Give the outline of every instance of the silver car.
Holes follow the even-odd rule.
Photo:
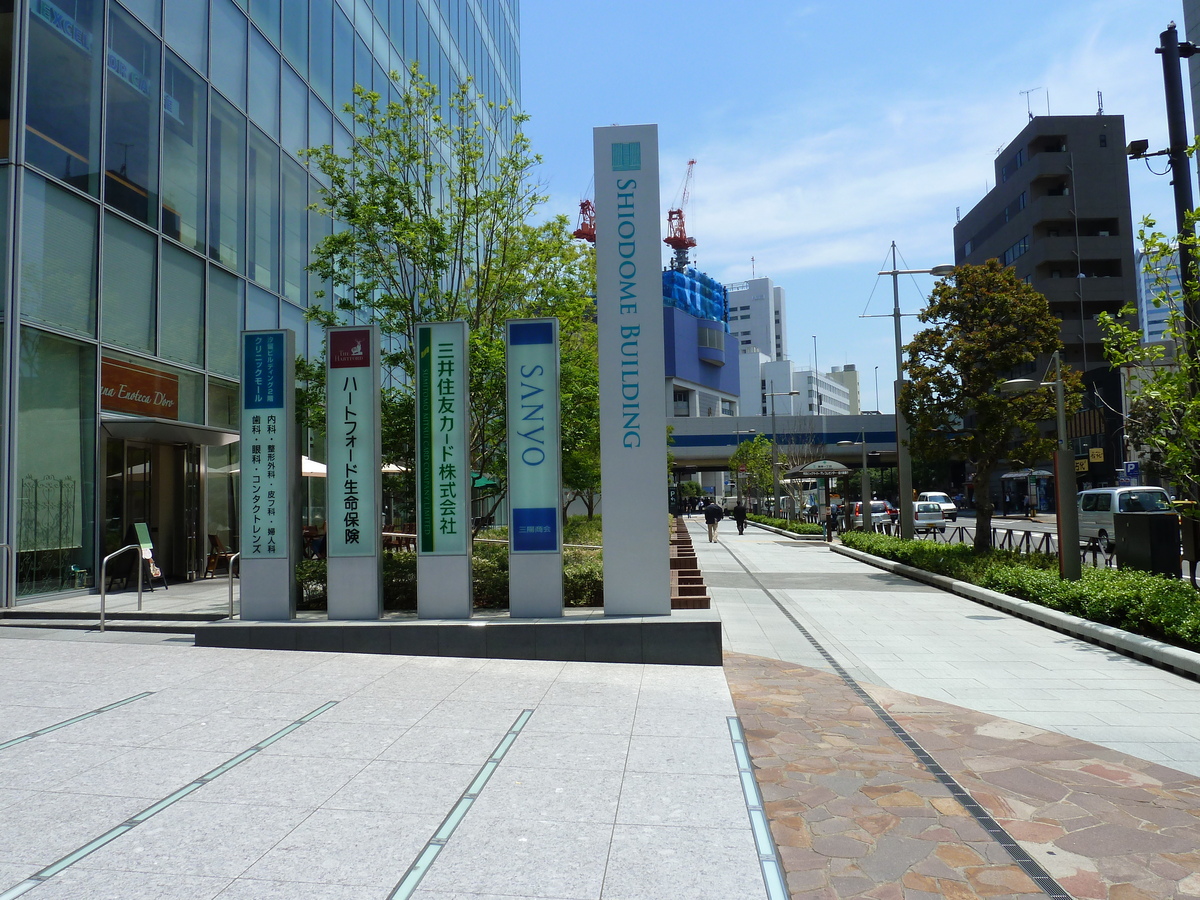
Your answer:
[[[924,532],[931,533],[935,531],[944,533],[946,528],[946,522],[944,513],[940,504],[935,502],[915,502],[914,507],[914,532],[919,533]]]

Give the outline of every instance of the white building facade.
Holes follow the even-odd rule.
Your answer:
[[[776,361],[788,356],[785,293],[782,287],[775,286],[770,278],[763,277],[728,285],[729,323],[730,333],[737,337],[742,350],[752,346]]]

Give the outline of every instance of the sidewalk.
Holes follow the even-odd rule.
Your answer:
[[[1200,753],[1200,685],[829,552],[824,544],[802,544],[751,527],[743,537],[729,526],[718,544],[696,543],[700,562],[725,626],[728,681],[747,736],[793,898],[895,898],[1048,896],[1132,900],[1200,896]],[[1130,747],[1164,760],[1165,766],[1121,752]]]
[[[1200,897],[1200,685],[830,552],[749,527],[744,537],[726,520],[712,545],[695,518],[688,523],[710,593],[724,623],[725,669],[195,648],[184,636],[0,629],[0,767],[0,898],[128,898],[513,900],[783,899],[768,892],[772,851],[777,853],[792,898],[906,900],[1048,896],[1121,900]],[[740,722],[775,846],[757,844],[752,822],[755,786],[740,777],[736,734]]]

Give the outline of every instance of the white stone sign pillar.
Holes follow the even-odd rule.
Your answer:
[[[461,321],[418,324],[417,329],[417,466],[418,616],[422,618],[470,618],[472,610],[472,587],[470,557],[471,520],[470,513],[471,477],[468,402],[469,393],[467,324]]]
[[[240,461],[240,579],[241,617],[246,620],[286,620],[294,617],[297,591],[295,572],[300,539],[299,518],[299,450],[295,414],[295,336],[291,330],[242,331]]]
[[[509,583],[510,617],[557,617],[563,614],[563,574],[561,520],[561,460],[558,319],[509,320],[506,324],[508,493],[510,511],[509,534]]]
[[[377,325],[336,326],[327,329],[326,402],[327,468],[326,539],[328,618],[333,619],[376,620],[382,615],[381,538],[380,498],[382,493],[380,419],[380,339]]]
[[[660,222],[657,125],[603,127],[594,129],[597,282],[605,611],[606,615],[670,615],[667,451],[662,282],[662,246]]]

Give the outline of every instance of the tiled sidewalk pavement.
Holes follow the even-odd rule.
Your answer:
[[[921,898],[1015,898],[1046,895],[839,676],[781,661],[728,653],[725,670],[748,743],[793,900],[862,897],[877,900],[917,900]],[[1200,784],[1183,773],[1068,737],[890,689],[861,685],[1072,897],[1105,900],[1153,900],[1200,897]]]
[[[154,694],[0,750],[0,894],[327,703],[338,701],[325,711],[23,895],[31,900],[295,900],[360,900],[387,897],[525,709],[533,712],[415,892],[413,900],[651,900],[662,897],[723,900],[766,896],[727,723],[733,708],[723,671],[715,668],[460,659],[194,648],[187,637],[0,630],[0,743],[146,691]]]

